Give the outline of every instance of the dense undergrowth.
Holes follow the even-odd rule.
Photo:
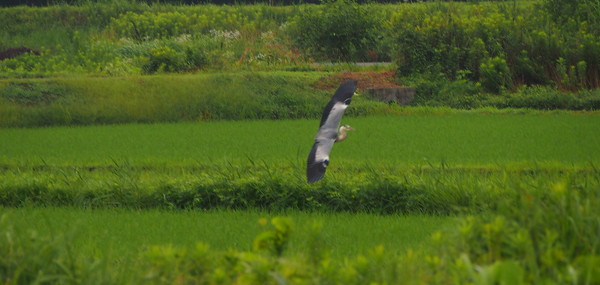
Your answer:
[[[179,209],[257,209],[275,211],[289,209],[316,211],[368,212],[385,214],[398,213],[418,213],[437,214],[478,213],[497,208],[499,204],[512,190],[533,184],[537,188],[549,188],[556,184],[568,183],[592,189],[597,188],[600,182],[597,171],[585,168],[568,170],[547,168],[504,170],[496,168],[427,168],[408,170],[387,170],[371,169],[367,166],[346,170],[315,185],[305,183],[305,177],[292,168],[283,166],[277,168],[256,165],[238,166],[231,165],[156,169],[145,167],[133,167],[126,163],[108,167],[8,167],[2,171],[3,180],[0,184],[0,205],[13,207],[28,206],[52,206],[154,208]]]
[[[441,2],[387,5],[379,4],[357,4],[351,1],[338,0],[321,5],[269,6],[265,5],[242,5],[232,6],[202,5],[194,6],[162,4],[146,5],[131,1],[108,4],[88,2],[76,6],[60,5],[41,8],[17,7],[0,9],[0,25],[11,28],[0,32],[0,50],[23,45],[40,51],[41,55],[30,54],[0,62],[0,74],[5,77],[53,76],[59,74],[82,74],[124,75],[205,70],[302,70],[319,68],[308,64],[314,61],[394,61],[401,76],[420,74],[426,77],[442,75],[451,81],[464,79],[474,83],[481,92],[498,93],[504,90],[513,90],[523,84],[551,85],[562,90],[579,90],[599,87],[600,30],[596,4],[592,1],[513,1],[465,3]]]

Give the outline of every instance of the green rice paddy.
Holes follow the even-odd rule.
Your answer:
[[[331,155],[333,169],[337,163],[369,164],[375,166],[413,167],[430,163],[471,166],[542,163],[555,163],[567,166],[584,165],[600,161],[600,135],[600,116],[571,114],[517,115],[455,114],[451,115],[414,115],[346,118],[344,122],[351,125],[357,130],[350,134],[349,140],[335,145]],[[126,160],[136,165],[191,165],[219,163],[247,163],[251,161],[262,161],[273,165],[294,163],[302,167],[319,124],[317,120],[285,120],[281,121],[244,121],[200,123],[158,124],[149,125],[139,124],[100,126],[21,129],[5,129],[0,132],[0,161],[6,165],[18,164],[35,165],[111,165],[113,160]]]
[[[198,242],[205,243],[215,250],[225,251],[230,250],[251,251],[254,238],[265,228],[258,223],[260,219],[270,219],[279,214],[292,217],[293,233],[287,254],[294,256],[304,251],[311,227],[316,223],[322,226],[321,236],[325,245],[333,256],[337,258],[355,256],[378,246],[383,246],[390,251],[398,252],[422,246],[423,241],[427,241],[432,233],[456,223],[456,219],[451,217],[431,216],[381,216],[365,214],[313,213],[293,211],[285,213],[272,213],[256,211],[178,211],[101,209],[91,210],[68,208],[27,208],[0,208],[0,216],[17,221],[19,226],[27,228],[41,236],[66,234],[72,238],[71,248],[80,255],[131,259],[151,246],[169,244],[174,246],[191,248]]]

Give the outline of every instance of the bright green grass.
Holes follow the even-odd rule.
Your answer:
[[[345,142],[336,144],[331,154],[332,166],[341,165],[345,163],[410,167],[442,163],[465,166],[541,164],[558,164],[569,167],[575,165],[586,165],[600,161],[600,115],[560,114],[499,115],[477,114],[418,115],[371,117],[347,117],[343,121],[356,128]],[[115,161],[127,161],[134,165],[194,165],[240,163],[291,164],[299,167],[304,164],[318,126],[318,120],[285,120],[281,121],[247,121],[142,125],[138,124],[82,127],[63,127],[24,129],[5,129],[0,132],[0,162],[5,164],[52,165],[111,165]]]
[[[306,240],[311,233],[309,229],[317,222],[322,222],[321,239],[334,257],[344,257],[355,256],[382,244],[388,251],[400,252],[420,246],[433,232],[447,228],[456,222],[456,218],[433,216],[383,216],[364,214],[287,212],[278,214],[255,211],[169,211],[147,210],[143,211],[110,209],[91,210],[71,208],[0,208],[0,214],[11,220],[14,227],[35,231],[41,236],[55,236],[65,234],[71,237],[71,245],[74,251],[83,256],[119,258],[133,258],[149,246],[171,244],[175,246],[192,247],[198,242],[206,243],[213,249],[221,251],[232,249],[240,251],[251,251],[254,238],[265,229],[259,223],[259,219],[264,218],[269,220],[276,215],[290,216],[294,226],[288,254],[296,255],[305,251]]]

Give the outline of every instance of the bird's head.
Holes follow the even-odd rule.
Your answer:
[[[353,130],[355,129],[348,125],[342,125],[339,129],[340,132],[351,130]]]
[[[336,142],[340,142],[344,140],[347,136],[347,131],[350,130],[354,130],[353,128],[348,125],[343,125],[339,128],[339,132],[335,141]]]

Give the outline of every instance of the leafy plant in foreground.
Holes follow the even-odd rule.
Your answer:
[[[479,264],[491,264],[510,261],[511,265],[502,265],[513,267],[524,273],[519,278],[531,282],[535,280],[546,282],[572,283],[594,284],[600,276],[591,269],[590,265],[598,262],[598,255],[600,248],[597,238],[600,233],[600,216],[595,210],[599,205],[600,197],[597,189],[586,187],[573,181],[557,181],[550,189],[543,187],[530,187],[520,186],[518,191],[508,191],[507,196],[498,202],[496,210],[491,213],[467,218],[459,229],[461,246],[459,250],[463,250],[469,255],[468,259]]]

